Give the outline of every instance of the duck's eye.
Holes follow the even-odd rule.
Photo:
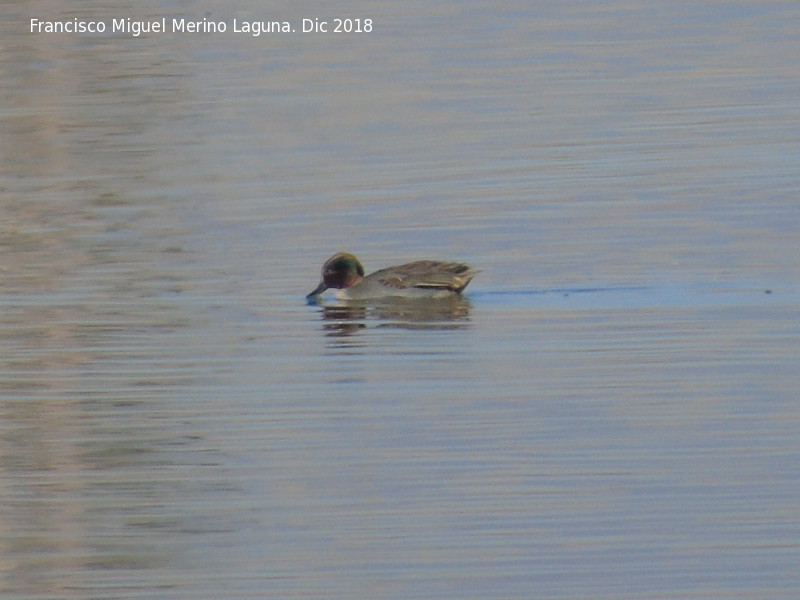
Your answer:
[[[349,273],[355,271],[359,276],[364,277],[364,272],[363,268],[359,263],[347,258],[340,258],[329,264],[326,270],[327,273]]]
[[[346,260],[342,259],[339,259],[327,265],[326,272],[330,273],[345,272],[349,271],[348,270],[348,264]]]

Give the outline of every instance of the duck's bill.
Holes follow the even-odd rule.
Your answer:
[[[312,300],[317,296],[325,291],[328,287],[323,280],[311,293],[307,294],[306,299]]]

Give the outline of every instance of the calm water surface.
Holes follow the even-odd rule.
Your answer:
[[[800,229],[800,68],[794,3],[669,2],[512,3],[499,12],[480,3],[340,2],[337,16],[305,2],[276,13],[255,2],[202,5],[152,0],[136,6],[116,1],[69,11],[57,2],[13,2],[4,18],[0,71],[0,594],[4,598],[632,599],[795,599],[800,588],[800,376]],[[326,257],[343,248],[358,254],[370,270],[417,258],[463,259],[481,270],[464,300],[432,307],[305,305]],[[31,35],[28,19],[203,18],[223,19],[373,18],[372,34]]]

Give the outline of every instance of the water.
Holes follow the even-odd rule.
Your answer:
[[[31,35],[28,19],[202,17],[220,20],[328,18],[312,3],[269,12],[259,3],[194,5],[152,1],[133,9],[115,1],[73,12],[56,5],[7,6],[0,62],[0,278],[0,592],[4,598],[595,598],[795,598],[800,584],[798,351],[800,170],[797,10],[789,3],[513,3],[500,10],[477,3],[341,3],[339,14],[374,19],[372,34]],[[361,309],[305,305],[323,260],[339,249],[357,253],[371,270],[418,258],[460,259],[482,269],[462,301],[420,311],[402,305]]]

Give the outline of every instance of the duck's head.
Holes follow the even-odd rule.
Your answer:
[[[364,267],[355,255],[348,253],[342,252],[336,254],[326,261],[322,268],[322,280],[317,288],[307,295],[307,298],[312,298],[322,293],[327,289],[331,288],[338,289],[345,289],[353,286],[362,281],[365,275]]]

